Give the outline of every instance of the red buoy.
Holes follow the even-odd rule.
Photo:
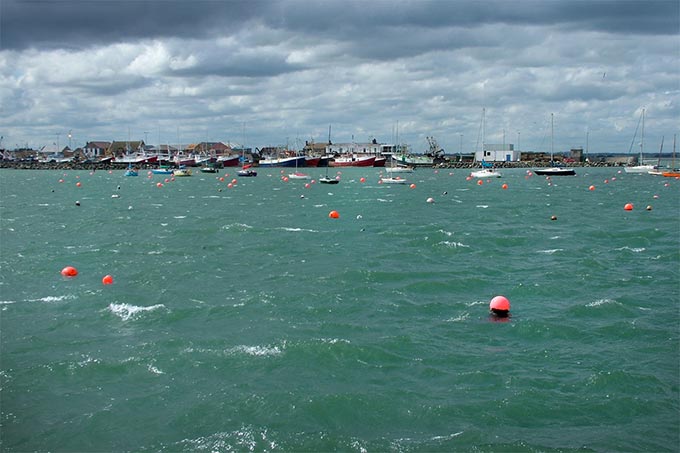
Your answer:
[[[111,275],[107,275],[102,278],[102,283],[105,285],[109,285],[113,284],[113,278]]]
[[[629,211],[633,210],[633,204],[631,203],[627,203],[626,205],[625,203],[624,210]]]
[[[508,316],[510,308],[510,302],[506,297],[498,295],[500,296],[496,296],[491,300],[489,305],[490,311],[493,315],[504,318]]]
[[[61,270],[61,274],[62,276],[71,278],[77,276],[78,272],[76,268],[71,266],[66,266]]]
[[[329,212],[329,218],[338,219],[340,216],[338,212],[334,210]]]

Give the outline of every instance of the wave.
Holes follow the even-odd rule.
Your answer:
[[[282,354],[282,349],[277,346],[257,346],[239,345],[225,351],[229,354],[244,354],[254,356],[278,356]]]
[[[62,301],[65,300],[77,299],[77,296],[73,295],[63,295],[61,296],[48,296],[36,299],[29,299],[26,301],[31,302],[45,302],[49,303]]]
[[[116,304],[112,303],[107,307],[111,312],[125,321],[130,319],[141,313],[145,312],[154,311],[161,308],[165,308],[165,304],[155,304],[157,305],[142,307],[144,306],[137,306],[124,303],[125,304]]]

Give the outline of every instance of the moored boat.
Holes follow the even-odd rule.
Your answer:
[[[335,167],[368,167],[373,166],[376,158],[375,156],[367,155],[345,155],[334,159],[328,166]]]
[[[477,178],[498,178],[502,177],[502,174],[498,171],[491,168],[483,168],[483,169],[471,172],[470,176]]]
[[[235,167],[239,165],[240,161],[240,156],[238,155],[229,155],[227,156],[219,156],[217,159],[217,164],[222,166],[223,167]]]
[[[296,157],[287,157],[279,158],[281,157],[271,158],[263,158],[259,160],[258,166],[263,167],[288,167],[305,166],[305,156],[298,156]]]
[[[192,176],[192,174],[191,169],[185,168],[187,167],[180,166],[179,168],[173,171],[173,175],[176,177],[185,177]]]

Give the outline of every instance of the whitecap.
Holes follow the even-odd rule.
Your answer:
[[[137,306],[129,304],[116,304],[112,303],[107,308],[114,314],[118,316],[125,321],[131,318],[140,313],[148,311],[153,311],[160,308],[165,308],[165,305],[161,304],[157,304],[152,306],[142,307],[144,306]]]
[[[449,237],[453,235],[454,233],[455,232],[451,232],[440,229],[440,230],[437,231],[439,232],[446,235],[446,236],[450,236]]]
[[[480,208],[485,209],[489,207],[489,205],[476,205],[476,208]]]
[[[442,241],[437,244],[441,245],[454,248],[462,247],[464,248],[468,248],[471,246],[461,243],[462,242],[448,241]]]
[[[183,219],[187,217],[188,216],[174,216],[175,219]]]
[[[148,370],[152,373],[160,375],[161,374],[165,374],[165,373],[156,367],[151,364],[148,365]]]
[[[284,231],[295,232],[310,232],[315,233],[319,232],[317,230],[309,229],[296,228],[288,227],[280,227],[282,228],[277,228]]]
[[[607,304],[613,304],[620,305],[620,303],[615,300],[611,299],[598,299],[598,300],[588,303],[584,306],[589,307],[595,307]]]
[[[538,253],[553,254],[557,252],[565,251],[562,249],[557,248],[559,249],[555,249],[539,250],[537,251]]]
[[[239,345],[225,351],[229,354],[245,354],[253,356],[277,356],[282,353],[281,349],[277,346],[255,346]]]
[[[65,300],[76,299],[76,295],[64,295],[60,296],[48,296],[36,299],[29,299],[26,301],[33,302],[45,302],[49,303],[62,301]]]
[[[0,305],[12,304],[16,303],[16,301],[0,301]]]
[[[628,250],[632,252],[637,253],[643,252],[647,249],[643,247],[634,248],[626,246],[625,246],[623,247],[622,247],[614,249],[614,250],[619,251]]]

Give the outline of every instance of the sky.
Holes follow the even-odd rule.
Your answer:
[[[83,146],[87,141],[145,140],[148,144],[217,141],[256,148],[288,145],[300,149],[308,141],[341,143],[370,141],[408,144],[414,153],[427,150],[427,137],[434,137],[447,154],[468,153],[481,149],[481,142],[514,144],[520,150],[563,152],[578,146],[590,152],[639,152],[641,111],[645,109],[644,152],[657,153],[665,136],[664,152],[672,147],[672,136],[680,131],[680,0],[434,0],[360,0],[283,1],[265,0],[0,0],[0,132],[3,148],[53,145]]]

